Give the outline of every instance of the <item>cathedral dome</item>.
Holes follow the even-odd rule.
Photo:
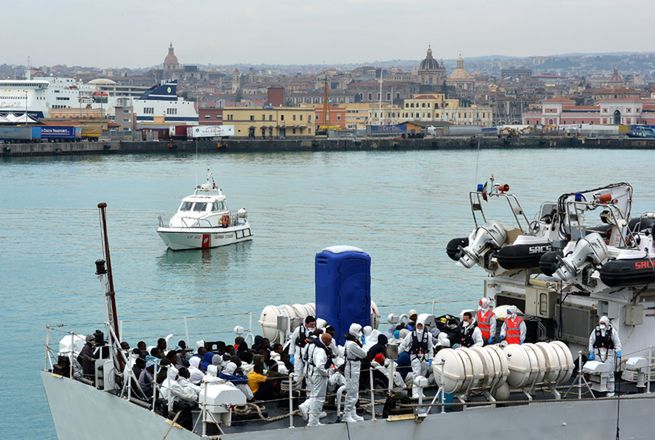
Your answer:
[[[435,71],[440,69],[440,66],[436,59],[433,58],[432,51],[429,46],[426,57],[420,64],[419,70],[424,71]]]
[[[179,62],[174,52],[174,49],[171,42],[168,51],[168,53],[164,60],[164,66],[176,67],[179,66]]]

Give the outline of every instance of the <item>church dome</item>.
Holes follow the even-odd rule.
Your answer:
[[[440,66],[436,59],[433,58],[432,51],[429,46],[426,57],[420,64],[419,70],[424,71],[435,71],[440,69]]]
[[[168,51],[168,53],[164,60],[164,66],[179,66],[179,63],[177,58],[175,54],[174,53],[174,49],[171,42]]]
[[[456,68],[454,69],[448,77],[448,80],[453,81],[471,81],[475,78],[471,73],[467,72],[464,67],[464,62],[463,58],[459,55]]]

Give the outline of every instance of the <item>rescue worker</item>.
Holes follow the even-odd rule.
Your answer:
[[[501,328],[500,336],[501,340],[504,339],[509,344],[521,344],[524,342],[526,334],[526,325],[523,318],[518,315],[517,308],[514,306],[510,306],[507,311],[507,316]]]
[[[356,413],[356,405],[358,398],[360,379],[361,366],[362,360],[366,358],[367,353],[363,348],[361,343],[362,333],[362,326],[356,323],[352,323],[349,328],[344,347],[344,358],[345,362],[344,375],[346,382],[346,392],[344,404],[343,421],[353,423],[365,420]]]
[[[424,315],[416,323],[416,328],[404,338],[400,346],[400,351],[407,351],[410,355],[411,368],[413,375],[414,385],[412,388],[412,398],[426,397],[423,395],[421,383],[424,383],[428,372],[428,367],[432,365],[433,351],[433,343],[431,333],[425,329]]]
[[[317,426],[322,425],[319,420],[321,415],[326,396],[329,373],[332,363],[332,359],[329,347],[332,341],[332,337],[327,333],[322,333],[320,337],[313,340],[307,347],[307,357],[306,374],[309,392],[308,403],[309,420],[307,426]]]
[[[484,297],[479,300],[479,306],[475,316],[478,328],[479,328],[485,345],[494,343],[496,332],[496,317],[491,307],[491,302],[489,298]]]
[[[316,327],[316,319],[312,316],[307,316],[302,324],[297,327],[292,334],[290,340],[289,353],[293,354],[294,376],[295,383],[299,385],[302,384],[304,367],[303,362],[303,349],[307,344]]]
[[[459,332],[460,338],[460,345],[468,348],[476,346],[480,347],[484,345],[484,342],[481,331],[476,322],[473,321],[472,312],[464,312],[460,326]]]
[[[614,396],[615,386],[614,373],[621,362],[622,354],[622,347],[618,332],[611,324],[608,316],[602,316],[599,320],[599,324],[591,333],[589,339],[589,352],[588,359],[592,361],[596,360],[609,366],[610,373],[607,373],[607,381],[608,397]]]

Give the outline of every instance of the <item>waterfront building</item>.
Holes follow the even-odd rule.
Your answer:
[[[198,109],[199,119],[199,125],[223,125],[223,108],[209,107],[201,107]]]
[[[493,126],[492,107],[475,105],[461,105],[459,99],[446,98],[444,94],[420,94],[404,100],[402,111],[400,118],[405,121],[437,122],[439,121],[457,125]]]
[[[655,124],[655,99],[638,98],[616,99],[612,98],[600,100],[593,105],[577,105],[573,99],[565,97],[557,97],[543,101],[540,108],[523,113],[523,124],[530,125],[540,125],[555,128],[562,126],[586,124],[595,125],[631,125],[642,124],[651,125]]]
[[[314,136],[315,116],[315,110],[311,108],[289,107],[251,108],[229,107],[223,109],[223,124],[235,126],[235,138],[273,138],[306,137]]]

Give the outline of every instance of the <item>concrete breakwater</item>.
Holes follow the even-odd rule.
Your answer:
[[[57,142],[0,144],[0,157],[46,156],[92,154],[162,154],[203,152],[230,153],[264,152],[355,151],[389,151],[478,149],[509,149],[574,148],[605,149],[655,149],[655,139],[612,138],[556,137],[541,137],[529,136],[514,138],[482,137],[449,137],[416,139],[377,139],[373,138],[353,139],[329,139],[323,138],[278,140],[280,139],[232,139],[205,141],[189,141],[169,140],[155,141]]]

